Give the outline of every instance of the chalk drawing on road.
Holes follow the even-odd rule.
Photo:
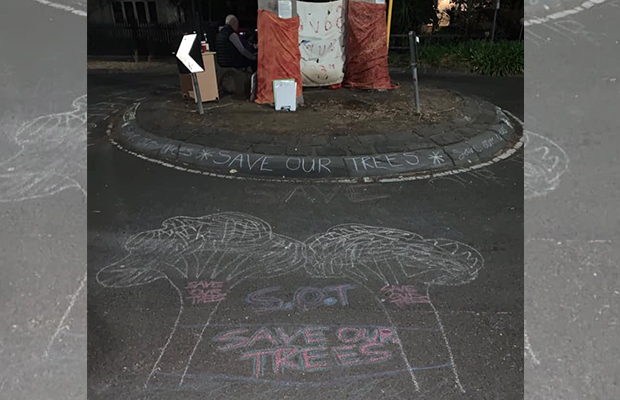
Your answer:
[[[524,356],[527,360],[528,358],[536,365],[540,365],[540,362],[537,357],[531,345],[527,329],[524,322]]]
[[[459,377],[454,358],[440,315],[430,299],[430,286],[435,285],[460,285],[473,281],[477,276],[484,263],[482,255],[470,246],[454,241],[443,239],[426,239],[415,233],[394,229],[352,224],[333,227],[325,233],[309,238],[306,242],[310,262],[306,263],[309,274],[314,277],[347,277],[365,287],[373,285],[381,287],[398,286],[402,284],[426,285],[426,299],[432,308],[449,354],[451,364],[456,384],[461,392],[465,391]],[[421,390],[401,343],[401,354],[410,372],[416,391]],[[393,313],[380,303],[389,321],[393,325]]]
[[[249,294],[246,298],[246,302],[252,309],[256,313],[269,313],[279,311],[290,311],[296,309],[304,312],[314,310],[320,307],[345,307],[349,306],[348,293],[351,290],[356,289],[355,285],[347,284],[333,285],[326,287],[300,287],[294,293],[291,301],[285,301],[273,295],[281,290],[281,286],[276,286],[260,289]]]
[[[72,111],[39,117],[24,124],[11,139],[18,146],[18,151],[6,160],[0,160],[0,202],[13,202],[50,196],[67,189],[74,188],[80,190],[86,197],[86,145],[87,95],[74,99]]]
[[[65,333],[71,336],[85,336],[85,333],[72,331],[71,327],[67,323],[69,316],[75,305],[78,298],[85,288],[87,279],[86,273],[81,280],[77,290],[71,295],[69,303],[65,311],[48,343],[45,353],[45,358],[50,357],[51,351],[52,349],[58,342],[63,340],[62,337]]]
[[[254,277],[276,277],[299,270],[314,278],[348,278],[371,294],[382,309],[391,326],[395,326],[394,318],[404,306],[422,304],[430,304],[450,360],[446,365],[452,368],[454,384],[460,392],[464,392],[444,326],[438,311],[431,301],[430,290],[432,285],[461,285],[473,281],[484,264],[483,256],[470,246],[455,241],[443,239],[426,239],[415,233],[394,229],[353,224],[335,226],[324,233],[313,236],[302,242],[276,234],[268,223],[250,215],[238,213],[223,213],[199,217],[174,217],[163,222],[162,228],[135,234],[124,244],[129,254],[124,258],[100,270],[96,279],[102,286],[113,288],[128,288],[164,279],[176,290],[179,298],[179,311],[170,333],[145,383],[145,388],[156,384],[160,371],[167,376],[181,376],[178,386],[183,384],[194,355],[218,307],[226,298],[226,294],[243,280]],[[195,302],[190,306],[183,291],[187,287],[217,290],[209,295],[209,301]],[[322,294],[335,291],[334,304],[348,305],[346,293],[357,285],[344,284],[320,289]],[[398,338],[399,351],[416,391],[421,389],[402,343],[402,339]],[[396,307],[391,311],[378,296],[382,291],[390,294],[390,303]],[[295,293],[317,292],[316,288],[303,287]],[[179,326],[194,326],[196,330],[187,329],[179,330]],[[262,295],[254,293],[250,300],[254,302]],[[177,343],[194,343],[192,349]],[[186,361],[182,369],[178,362],[179,357]],[[299,300],[300,307],[306,307],[308,302]],[[208,314],[206,322],[196,325],[196,319],[203,321]],[[169,347],[174,350],[173,355],[166,354]],[[418,292],[416,288],[424,288],[424,292]]]
[[[562,175],[567,171],[569,164],[569,158],[565,151],[557,144],[551,140],[540,135],[526,130],[524,134],[525,161],[524,168],[524,198],[527,199],[543,196],[554,190],[558,187]]]
[[[177,334],[177,328],[183,317],[191,318],[182,289],[188,281],[203,279],[222,281],[226,286],[226,290],[230,290],[245,279],[255,276],[273,277],[291,272],[302,267],[305,261],[303,243],[274,233],[269,224],[255,217],[239,213],[223,213],[199,217],[174,217],[163,222],[162,228],[137,234],[129,239],[125,246],[129,254],[121,260],[102,269],[97,275],[97,281],[105,287],[120,288],[147,284],[165,278],[177,292],[180,300],[179,311],[173,327],[163,348],[145,383],[147,387],[160,369],[169,372],[175,368],[162,365],[166,350]],[[188,354],[179,384],[182,384],[194,354],[220,302],[205,305],[211,308],[211,312],[198,335],[198,340],[192,340],[195,344]],[[193,332],[186,332],[187,336],[192,338]]]
[[[241,390],[239,381],[214,380],[205,375],[196,374],[193,380],[184,385],[184,390],[190,390],[209,394],[209,398],[225,400],[265,400],[282,399],[282,386],[274,385],[268,382],[254,382],[249,390]],[[370,379],[340,380],[337,388],[332,389],[338,398],[347,399],[376,399],[411,400],[411,392],[409,388],[398,385],[390,385],[389,377]],[[326,398],[326,390],[323,386],[315,385],[302,387],[305,398],[318,399]],[[439,381],[426,390],[421,398],[433,399],[437,392],[444,393],[448,392],[445,381]]]
[[[110,118],[120,113],[124,106],[123,104],[112,102],[100,102],[95,104],[89,104],[88,107],[87,132],[88,140],[88,147],[92,146],[96,144],[92,135],[96,129],[103,124],[110,126]]]
[[[438,190],[452,190],[453,188],[449,186],[443,187],[442,182],[452,182],[464,188],[475,183],[482,184],[489,186],[495,184],[503,188],[509,180],[505,178],[499,177],[491,170],[487,168],[484,169],[479,169],[466,172],[457,175],[436,177],[429,180],[429,185]],[[523,157],[516,156],[509,159],[522,165],[523,165]]]
[[[361,365],[375,365],[388,363],[392,358],[391,348],[398,346],[399,338],[395,327],[385,326],[367,326],[361,327],[354,325],[322,326],[323,325],[289,327],[276,325],[272,326],[264,325],[252,328],[247,326],[218,333],[212,340],[217,343],[216,349],[219,354],[225,353],[229,357],[237,357],[231,354],[241,352],[238,360],[251,367],[254,377],[251,381],[259,380],[267,374],[271,377],[296,376],[302,380],[271,381],[275,383],[282,382],[300,387],[334,382],[308,380],[304,373],[320,373],[331,370],[342,371],[355,368]],[[385,376],[386,370],[380,370],[375,373],[338,377],[348,380],[357,380],[362,377]],[[418,369],[433,369],[445,367],[436,365]],[[404,371],[395,370],[388,374],[398,374]],[[259,349],[254,348],[258,342]],[[267,342],[271,347],[265,348]]]
[[[304,200],[312,204],[330,204],[339,199],[345,199],[353,203],[372,202],[377,202],[381,200],[390,198],[391,194],[385,192],[384,187],[380,184],[348,185],[300,185],[294,186],[282,195],[278,194],[277,185],[267,183],[259,186],[248,186],[244,189],[247,194],[251,195],[250,199],[258,203],[265,204],[288,204],[297,200]]]
[[[551,21],[561,20],[567,17],[572,16],[579,13],[598,5],[602,4],[606,2],[606,0],[587,0],[582,3],[572,8],[551,13],[545,16],[528,18],[524,20],[524,26],[526,27],[545,24]],[[538,5],[538,0],[529,0],[529,3],[533,6]],[[528,13],[530,12],[530,7],[525,7],[525,12]]]
[[[169,168],[185,172],[207,176],[235,180],[282,182],[294,182],[307,183],[308,179],[287,177],[280,178],[261,176],[248,176],[229,174],[229,175],[186,167],[150,157],[128,149],[112,137],[109,137],[110,142],[119,149],[138,158]],[[426,180],[438,177],[455,175],[483,168],[508,159],[519,152],[524,143],[521,137],[514,145],[492,159],[488,161],[468,167],[461,167],[446,171],[402,176],[378,177],[374,179],[364,180],[370,182],[388,183]],[[239,167],[243,167],[243,160],[247,159],[247,165],[250,171],[255,167],[263,171],[267,171],[268,160],[271,156],[258,156],[256,160],[250,161],[250,154],[237,154],[234,159],[227,150],[218,151],[219,160],[211,160],[215,164],[221,165],[226,163],[230,168],[235,163],[239,163]],[[308,160],[308,168],[303,167],[303,157],[290,157],[287,162],[294,161],[296,165],[287,165],[287,169],[294,171],[302,169],[307,173],[325,170],[330,173],[328,157]],[[326,174],[326,178],[313,179],[314,183],[328,182],[333,183],[359,184],[359,178],[330,177]],[[136,111],[141,102],[136,102],[124,113],[122,126],[127,126],[135,117]],[[520,119],[508,111],[497,108],[498,112],[502,112],[514,120],[521,128],[524,124]],[[431,154],[428,159],[439,165],[445,161],[441,155]],[[202,161],[209,160],[215,155],[207,151],[201,156]],[[362,165],[374,157],[360,157]],[[140,137],[133,131],[130,136],[134,138]],[[411,153],[403,153],[403,157],[411,157]],[[389,156],[381,156],[386,157],[390,163]]]
[[[57,9],[68,12],[83,17],[87,17],[86,6],[85,2],[76,1],[76,0],[71,1],[65,0],[56,0],[52,1],[48,0],[33,0],[38,3]]]
[[[334,226],[326,232],[312,237],[306,241],[310,262],[306,264],[309,274],[314,277],[341,277],[346,276],[367,282],[375,280],[383,286],[404,284],[414,279],[416,283],[423,283],[427,285],[461,285],[474,280],[483,264],[483,258],[476,250],[462,243],[444,239],[425,239],[416,233],[395,229],[353,224]]]
[[[577,45],[579,41],[587,41],[590,45],[597,46],[601,45],[602,39],[611,38],[606,32],[597,32],[591,31],[582,23],[572,18],[567,18],[562,20],[553,21],[533,27],[525,28],[525,39],[540,48],[546,43],[554,44],[559,41],[568,41],[573,45]]]
[[[543,17],[537,17],[529,18],[524,21],[525,31],[525,39],[538,47],[548,43],[553,43],[557,41],[567,41],[575,45],[581,40],[586,40],[592,45],[599,46],[602,38],[616,41],[615,37],[609,35],[605,32],[597,32],[589,30],[587,26],[581,22],[574,19],[576,15],[593,7],[618,7],[618,1],[594,0],[588,0],[572,8],[556,12]]]
[[[0,62],[0,77],[3,77],[8,76],[6,77],[12,76],[14,72],[12,67],[8,64],[7,64]]]

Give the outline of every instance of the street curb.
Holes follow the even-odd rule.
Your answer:
[[[494,159],[517,144],[522,136],[522,126],[513,118],[506,115],[499,107],[495,108],[496,112],[493,124],[489,125],[485,131],[465,141],[449,145],[404,152],[373,154],[362,156],[314,157],[273,155],[233,151],[184,142],[155,135],[146,131],[139,126],[136,117],[137,110],[140,104],[136,103],[131,107],[117,120],[112,139],[124,149],[154,160],[173,165],[222,175],[271,179],[317,180],[323,181],[336,180],[371,180],[380,178],[430,174],[473,167]]]

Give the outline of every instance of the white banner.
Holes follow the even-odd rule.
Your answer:
[[[345,18],[342,0],[324,3],[297,2],[297,12],[300,18],[299,34],[301,57],[301,69],[304,86],[329,86],[341,83],[344,77],[345,49]]]

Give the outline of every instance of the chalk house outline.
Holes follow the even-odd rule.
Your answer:
[[[450,345],[438,311],[431,301],[430,292],[431,285],[461,285],[473,281],[484,264],[484,259],[478,251],[463,243],[445,239],[426,239],[417,234],[402,230],[354,224],[336,226],[303,242],[274,233],[268,222],[244,213],[226,212],[199,217],[174,217],[163,221],[162,228],[139,233],[128,239],[125,245],[128,255],[100,270],[96,278],[98,283],[107,288],[125,288],[148,284],[161,279],[168,281],[179,297],[179,312],[166,341],[145,382],[145,388],[156,386],[164,376],[180,376],[178,386],[182,386],[195,353],[221,302],[207,304],[207,309],[200,309],[201,324],[196,330],[178,329],[179,326],[196,326],[195,322],[186,324],[181,321],[186,316],[197,317],[191,312],[197,308],[188,307],[182,289],[188,279],[222,280],[229,291],[241,282],[254,276],[275,277],[301,270],[314,278],[346,277],[372,293],[391,325],[394,326],[392,314],[376,295],[382,287],[415,283],[425,285],[428,302],[432,308],[449,356],[455,382],[460,392],[465,392],[460,380]],[[166,354],[172,340],[182,340],[195,346],[184,346],[187,354]],[[420,392],[419,384],[401,343],[400,354],[407,367],[415,391]],[[187,360],[179,366],[178,359]]]

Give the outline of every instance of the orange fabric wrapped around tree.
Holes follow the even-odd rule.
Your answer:
[[[389,73],[387,40],[386,5],[367,3],[350,0],[348,11],[348,24],[347,61],[343,86],[361,89],[392,89],[396,87],[392,85]]]
[[[258,10],[258,32],[259,40],[258,45],[257,96],[255,102],[259,104],[274,104],[273,80],[288,79],[294,79],[297,83],[297,99],[301,96],[303,88],[302,76],[300,67],[301,57],[299,46],[299,28],[300,20],[298,16],[292,18],[282,19],[267,10]]]

